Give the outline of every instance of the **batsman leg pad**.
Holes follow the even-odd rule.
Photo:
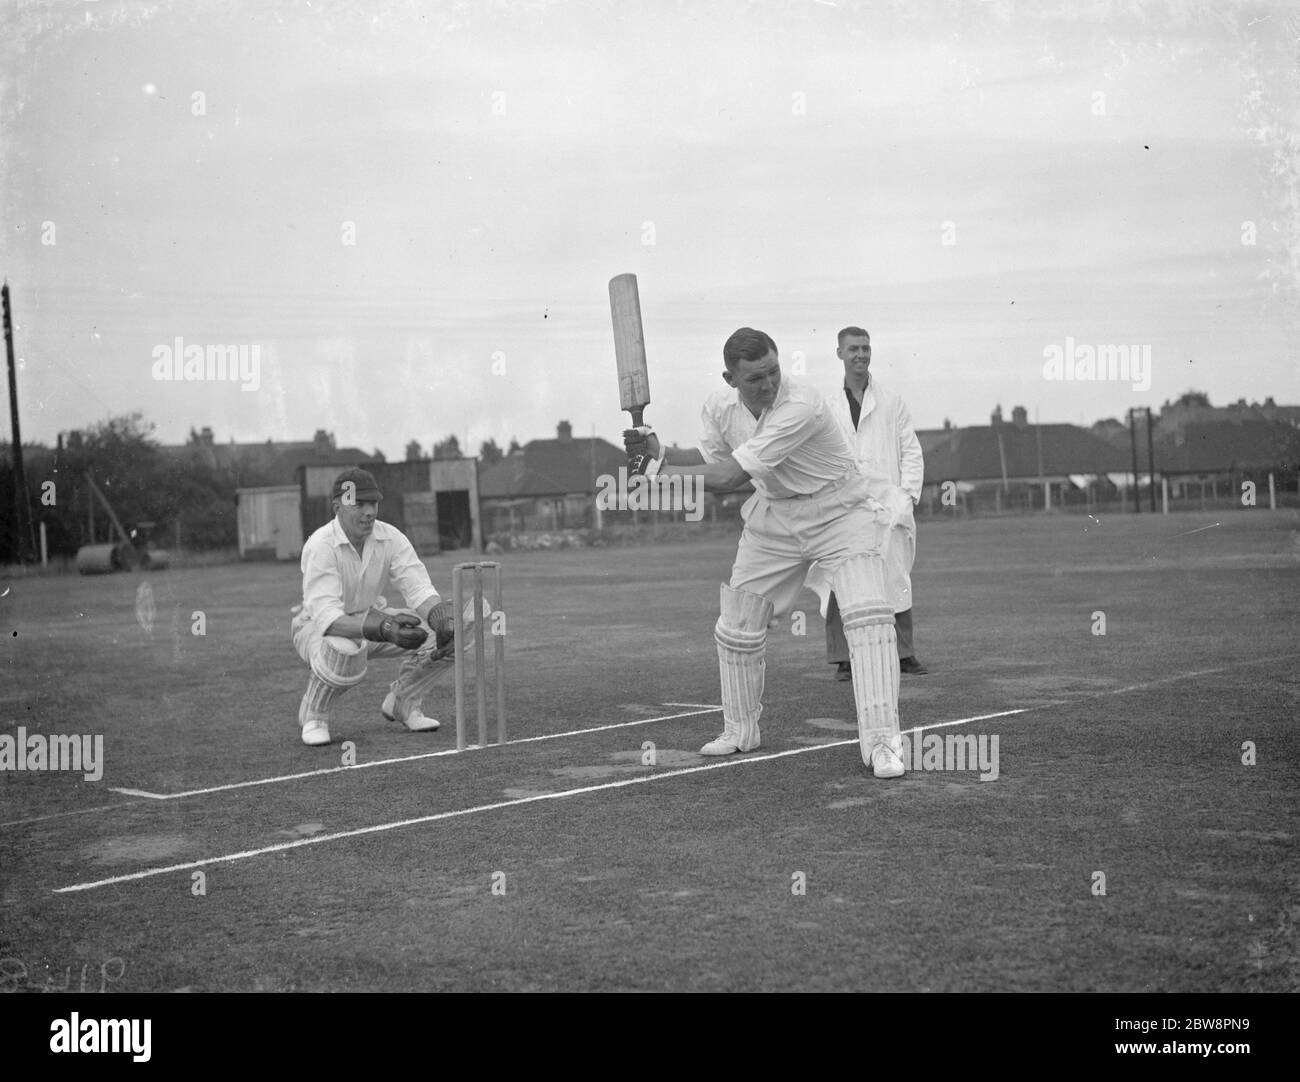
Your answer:
[[[720,601],[720,615],[714,629],[719,659],[724,721],[724,733],[701,750],[706,754],[726,754],[736,751],[752,751],[760,745],[759,719],[762,711],[761,699],[765,676],[765,644],[768,626],[774,611],[772,603],[760,595],[722,585]]]
[[[898,756],[902,750],[898,707],[899,677],[893,608],[884,597],[882,560],[872,556],[854,556],[845,561],[835,572],[835,587],[845,634],[849,647],[861,753],[864,763],[874,769],[873,752],[882,745]]]

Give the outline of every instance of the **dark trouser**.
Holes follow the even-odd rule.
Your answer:
[[[826,620],[826,635],[827,661],[832,664],[849,661],[849,649],[844,633],[836,598],[832,592],[829,602]],[[900,658],[914,657],[912,617],[912,610],[910,609],[895,614],[895,628],[898,654]]]

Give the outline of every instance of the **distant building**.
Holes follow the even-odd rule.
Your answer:
[[[597,437],[574,438],[570,423],[562,420],[557,426],[557,438],[533,440],[480,473],[479,489],[485,533],[581,528],[595,525],[595,497],[597,477],[616,474],[628,462],[625,450]]]
[[[1057,505],[1071,496],[1108,495],[1127,480],[1132,468],[1123,452],[1082,427],[1068,424],[1030,424],[1025,407],[1015,406],[1008,424],[999,405],[992,413],[989,426],[953,427],[917,432],[925,458],[924,497],[928,510],[935,510],[940,503],[944,482],[952,482],[966,497],[983,493],[979,503],[997,507]]]
[[[318,429],[311,441],[216,442],[210,426],[192,433],[188,444],[160,447],[161,453],[177,460],[201,463],[209,469],[228,474],[236,484],[236,515],[239,555],[244,559],[296,559],[302,550],[303,540],[318,524],[308,518],[302,494],[302,472],[309,469],[323,472],[332,477],[348,466],[360,465],[375,469],[384,464],[382,453],[368,454],[357,448],[337,448],[333,434]]]
[[[196,458],[211,468],[231,473],[238,483],[261,486],[296,485],[300,466],[333,466],[340,470],[349,466],[384,462],[384,456],[378,452],[370,454],[353,447],[337,448],[333,434],[320,428],[310,441],[274,441],[239,443],[232,440],[227,443],[216,443],[211,427],[205,427],[199,432],[191,431],[190,441],[185,444],[160,447],[163,453],[174,458]]]
[[[1186,421],[1157,436],[1154,441],[1155,473],[1169,480],[1171,497],[1176,500],[1193,496],[1193,484],[1202,500],[1208,490],[1212,498],[1222,493],[1239,497],[1243,481],[1248,480],[1266,488],[1269,475],[1273,475],[1275,487],[1288,491],[1295,488],[1297,481],[1297,462],[1300,458],[1300,428],[1284,419],[1271,420],[1245,417],[1241,419],[1200,422]],[[1145,464],[1146,452],[1143,446],[1139,459]]]
[[[1166,402],[1160,409],[1155,427],[1155,436],[1173,435],[1190,427],[1208,424],[1258,424],[1262,422],[1300,428],[1300,406],[1278,406],[1271,395],[1262,402],[1247,403],[1246,398],[1240,398],[1237,403],[1220,407],[1211,406],[1204,396],[1189,394],[1174,402]]]

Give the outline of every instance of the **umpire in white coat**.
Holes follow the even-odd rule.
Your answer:
[[[884,548],[887,597],[894,607],[896,638],[901,672],[920,675],[929,672],[916,656],[913,641],[911,574],[915,553],[916,531],[913,509],[921,494],[924,470],[922,449],[914,431],[909,412],[899,395],[884,387],[870,374],[871,348],[869,332],[856,326],[839,331],[837,353],[844,367],[842,391],[830,398],[836,416],[854,440],[861,470],[865,474],[871,495],[889,510],[891,526]],[[838,666],[837,679],[851,680],[850,656],[837,603],[832,595],[826,615],[827,659]]]

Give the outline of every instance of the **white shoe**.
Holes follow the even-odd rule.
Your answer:
[[[703,746],[700,750],[700,754],[714,756],[728,755],[739,752],[756,750],[760,745],[757,739],[750,747],[743,747],[732,730],[727,729],[716,738]]]
[[[871,763],[874,776],[878,778],[895,778],[904,775],[905,767],[900,754],[886,744],[879,744],[871,751]]]
[[[320,746],[327,745],[331,742],[331,738],[327,722],[321,719],[310,719],[301,725],[301,738],[303,743],[309,746]]]
[[[440,728],[440,722],[423,714],[419,706],[407,708],[400,719],[408,730],[416,732],[433,731]],[[398,720],[397,700],[395,694],[390,691],[383,702],[381,709],[384,717],[389,720]]]

